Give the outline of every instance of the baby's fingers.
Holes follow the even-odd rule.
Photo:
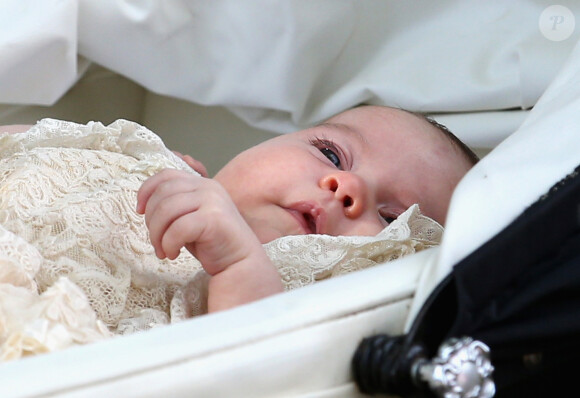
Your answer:
[[[146,223],[148,227],[150,240],[155,249],[157,256],[160,258],[170,257],[170,253],[166,252],[163,242],[170,226],[177,220],[199,209],[199,204],[197,198],[189,192],[175,192],[168,196],[164,196],[159,200],[156,199],[157,194],[152,195],[146,210]]]
[[[189,244],[190,246],[194,247],[195,243],[190,242],[198,242],[203,233],[204,224],[196,220],[197,216],[196,213],[187,213],[172,221],[170,225],[165,229],[160,242],[160,248],[166,257],[172,260],[179,256],[181,248]]]
[[[145,181],[137,192],[137,206],[136,211],[140,214],[145,214],[150,199],[154,193],[158,190],[159,186],[167,182],[175,180],[182,180],[184,181],[190,178],[199,178],[199,177],[177,170],[169,169],[165,169]]]
[[[144,215],[148,201],[158,185],[164,181],[170,178],[170,174],[164,170],[147,179],[141,186],[137,193],[137,205],[136,212]]]
[[[187,163],[190,167],[196,171],[203,177],[208,177],[208,173],[207,170],[203,164],[203,163],[195,159],[189,155],[184,155],[177,151],[173,151],[174,155],[175,154]]]

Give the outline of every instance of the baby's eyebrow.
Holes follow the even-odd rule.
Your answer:
[[[328,122],[324,122],[317,125],[317,127],[324,127],[338,130],[342,133],[345,133],[349,135],[352,135],[364,145],[368,145],[368,142],[365,136],[361,132],[349,125],[341,123]]]

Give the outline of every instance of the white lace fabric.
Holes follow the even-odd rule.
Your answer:
[[[107,126],[94,122],[84,125],[44,118],[27,133],[1,135],[0,140],[0,359],[5,360],[62,349],[72,345],[85,344],[117,335],[141,331],[203,314],[207,311],[207,275],[193,256],[184,249],[176,260],[158,260],[150,243],[143,216],[136,214],[136,192],[146,178],[165,168],[176,168],[195,172],[165,147],[161,139],[143,126],[121,119]],[[288,236],[263,245],[279,270],[286,289],[291,289],[395,259],[438,244],[442,233],[441,225],[420,214],[418,206],[413,206],[376,237],[334,237],[322,235]]]

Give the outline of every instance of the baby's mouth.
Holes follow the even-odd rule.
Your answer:
[[[306,223],[307,229],[308,229],[310,234],[316,234],[317,232],[317,227],[316,222],[313,216],[309,213],[304,213],[302,214]]]
[[[313,203],[309,202],[299,202],[286,209],[293,215],[300,225],[304,234],[321,234],[326,233],[323,231],[325,223],[325,215],[324,210]]]

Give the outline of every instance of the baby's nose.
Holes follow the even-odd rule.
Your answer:
[[[320,186],[324,189],[332,191],[335,199],[341,202],[344,213],[348,218],[354,219],[360,217],[364,212],[367,206],[368,194],[368,189],[362,178],[355,174],[350,172],[342,171],[325,176],[320,182]]]

